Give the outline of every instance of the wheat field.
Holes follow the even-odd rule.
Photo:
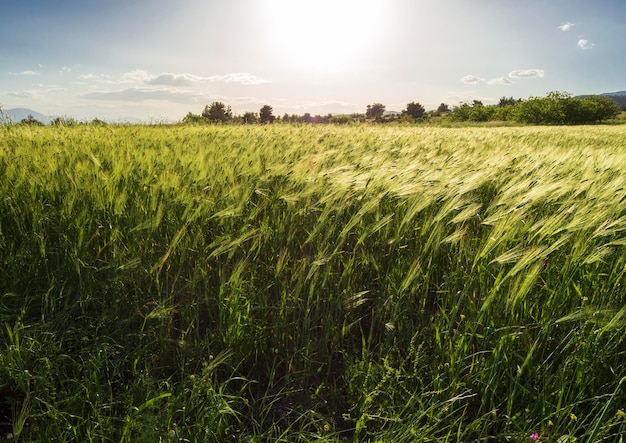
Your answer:
[[[0,378],[0,440],[124,442],[194,441],[386,441],[436,442],[451,441],[623,441],[625,423],[626,337],[626,129],[620,126],[459,128],[360,125],[170,126],[78,126],[72,127],[0,127]]]

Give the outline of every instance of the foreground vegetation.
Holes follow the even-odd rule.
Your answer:
[[[626,432],[625,412],[626,230],[624,128],[619,126],[562,128],[435,128],[304,126],[131,127],[97,126],[0,128],[0,365],[0,439],[19,441],[155,442],[160,441],[619,441]]]

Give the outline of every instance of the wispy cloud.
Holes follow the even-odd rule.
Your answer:
[[[306,101],[293,104],[290,104],[290,108],[298,111],[299,112],[308,112],[314,114],[343,113],[351,113],[361,111],[359,105],[349,102],[329,100],[324,101]]]
[[[201,77],[190,74],[182,74],[164,73],[145,81],[146,84],[154,85],[175,86],[191,86],[195,83],[202,80]]]
[[[208,77],[207,80],[214,82],[218,81],[228,83],[236,83],[244,85],[257,85],[261,84],[270,83],[270,81],[262,79],[256,76],[249,73],[230,73],[232,74],[220,75],[216,75]]]
[[[490,85],[508,85],[514,83],[505,76],[495,78],[488,80],[484,80],[486,79],[473,75],[467,75],[460,79],[462,83],[470,85],[477,85],[483,83]]]
[[[474,75],[467,75],[462,78],[461,77],[461,82],[465,84],[472,84],[472,85],[481,83],[485,81],[484,79]]]
[[[40,75],[40,73],[36,71],[30,70],[24,70],[26,71],[16,72],[11,72],[8,74],[19,76],[36,76]]]
[[[122,80],[126,82],[138,82],[143,83],[147,82],[153,78],[147,71],[143,70],[135,70],[122,74]]]
[[[101,74],[94,74],[91,73],[87,74],[83,74],[78,76],[79,79],[84,80],[107,80],[111,79],[111,75]]]
[[[509,78],[523,79],[540,78],[544,77],[544,69],[526,69],[524,70],[514,70],[509,73]]]
[[[24,99],[40,100],[44,98],[42,95],[35,91],[30,90],[32,91],[12,91],[7,93],[8,96]]]
[[[56,85],[40,84],[36,84],[35,86],[40,89],[40,91],[47,93],[63,93],[67,92],[67,88],[61,87]]]
[[[136,70],[122,74],[122,82],[131,83],[140,83],[157,86],[192,86],[199,83],[206,82],[212,82],[235,83],[243,85],[257,85],[270,83],[270,81],[260,78],[250,73],[231,73],[223,75],[215,75],[204,77],[187,73],[162,73],[157,75],[151,74],[144,70]]]
[[[475,100],[480,101],[484,103],[496,102],[497,100],[496,98],[492,97],[481,96],[473,94],[462,93],[454,92],[448,92],[443,98],[443,102],[448,103],[462,103],[471,102]]]
[[[509,85],[514,83],[506,77],[499,77],[489,80],[487,83],[490,85]]]
[[[105,102],[115,102],[131,104],[163,103],[166,108],[168,103],[176,103],[191,106],[204,105],[214,101],[221,101],[246,110],[257,110],[264,104],[278,102],[275,99],[246,96],[221,96],[208,93],[205,91],[196,91],[188,89],[157,87],[131,87],[123,89],[95,91],[82,94],[77,97],[87,100]]]
[[[577,43],[577,45],[580,49],[584,50],[588,50],[593,48],[596,45],[586,39],[580,38]]]
[[[182,103],[187,103],[194,102],[204,94],[196,93],[189,91],[175,89],[161,88],[127,88],[121,90],[101,91],[82,94],[79,98],[94,100],[109,100],[134,102],[157,101],[172,101]]]
[[[570,30],[574,27],[574,23],[568,22],[566,22],[558,27],[561,31],[566,32]]]

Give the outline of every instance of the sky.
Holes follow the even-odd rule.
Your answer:
[[[218,100],[230,106],[235,114],[259,110],[262,105],[271,105],[275,115],[365,112],[367,104],[382,103],[389,110],[401,111],[410,102],[418,102],[433,110],[442,102],[452,106],[478,99],[490,105],[504,96],[518,98],[542,96],[551,91],[564,91],[577,95],[626,90],[626,0],[197,0],[1,0],[0,31],[0,108],[25,107],[49,116],[65,116],[85,120],[96,118],[114,122],[135,119],[146,122],[179,121],[189,112],[200,114],[206,105]]]

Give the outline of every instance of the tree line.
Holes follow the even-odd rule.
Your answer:
[[[386,106],[380,103],[368,104],[365,113],[356,113],[336,115],[331,114],[321,115],[313,115],[307,112],[301,115],[285,113],[281,116],[275,116],[271,106],[265,105],[257,112],[246,112],[240,115],[235,115],[231,107],[218,100],[205,107],[201,114],[194,114],[190,111],[181,121],[188,124],[209,123],[232,123],[247,124],[283,122],[288,123],[330,123],[341,124],[370,121],[379,122],[397,121],[416,122],[422,121],[431,116],[447,114],[451,112],[449,105],[443,103],[434,111],[427,112],[423,105],[417,102],[410,102],[403,111],[398,113],[387,113]]]
[[[615,117],[622,111],[626,111],[626,106],[620,107],[611,97],[596,95],[574,97],[571,93],[555,91],[549,93],[544,97],[531,97],[527,99],[515,99],[511,97],[502,97],[496,105],[485,105],[479,100],[464,102],[452,107],[445,103],[441,103],[436,110],[427,111],[421,103],[412,101],[400,112],[387,112],[384,104],[378,102],[367,105],[364,113],[357,113],[337,115],[285,114],[281,116],[275,116],[271,105],[263,105],[258,112],[246,112],[240,115],[235,115],[231,107],[220,101],[215,101],[205,107],[201,114],[188,113],[181,121],[185,124],[227,123],[238,124],[265,124],[277,122],[290,123],[320,123],[345,124],[359,122],[371,122],[382,123],[396,121],[410,123],[424,122],[434,117],[444,117],[450,121],[459,122],[509,121],[522,124],[545,125],[558,125],[598,123]],[[79,124],[76,119],[65,117],[57,117],[49,123],[53,126],[73,126]],[[44,125],[39,121],[30,115],[18,123],[25,125]],[[105,125],[105,121],[95,118],[89,123],[97,125]]]
[[[234,115],[230,107],[219,101],[206,105],[202,113],[197,115],[190,112],[183,118],[183,123],[234,123],[247,124],[280,122],[289,123],[329,123],[342,124],[356,122],[383,122],[397,121],[410,123],[427,121],[431,118],[445,116],[449,121],[464,122],[509,121],[523,124],[546,125],[587,124],[601,122],[615,117],[623,110],[610,97],[595,95],[574,98],[569,92],[549,92],[545,97],[531,97],[527,99],[515,99],[511,97],[502,97],[496,105],[485,105],[480,101],[464,102],[453,108],[442,102],[436,110],[427,111],[421,103],[415,101],[407,104],[401,112],[387,112],[384,104],[378,102],[367,105],[365,113],[358,113],[338,115],[285,114],[281,116],[274,116],[272,106],[264,105],[258,113],[248,112],[241,115]]]
[[[471,103],[463,103],[455,108],[448,117],[454,121],[484,122],[489,121],[511,121],[524,124],[549,125],[586,124],[601,122],[615,117],[623,110],[610,97],[595,95],[580,97],[573,97],[569,92],[549,92],[545,97],[531,97],[525,100],[502,97],[498,104],[485,106],[481,101],[475,100]]]

